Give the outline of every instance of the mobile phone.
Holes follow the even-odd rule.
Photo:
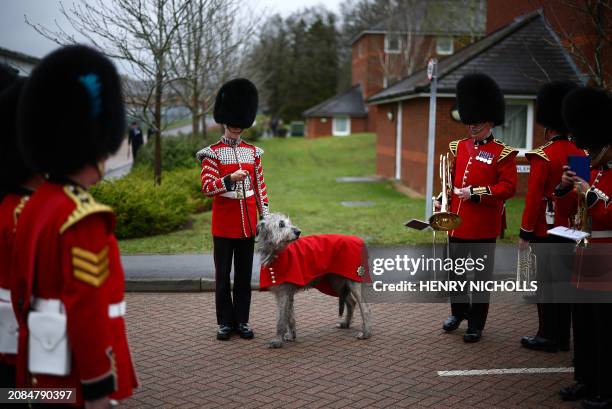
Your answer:
[[[571,171],[575,172],[577,176],[588,182],[586,183],[590,182],[590,158],[587,156],[568,156],[568,165]]]

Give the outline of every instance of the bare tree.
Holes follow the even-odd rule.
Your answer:
[[[612,84],[610,61],[612,49],[612,4],[612,0],[556,0],[557,6],[549,5],[551,21],[564,47],[587,73],[595,84],[600,87],[609,89]],[[558,11],[558,7],[564,7],[569,9],[574,17],[571,28],[567,29],[567,24]]]
[[[161,184],[161,132],[165,126],[162,120],[162,108],[165,86],[173,80],[168,60],[173,38],[186,17],[191,0],[104,0],[90,1],[80,0],[67,9],[60,2],[60,11],[75,31],[93,45],[108,56],[123,62],[134,78],[127,81],[126,89],[129,93],[127,99],[129,112],[151,127],[155,128],[155,151],[154,180],[156,184]],[[54,30],[25,20],[43,36],[61,45],[76,43],[76,38],[58,25]]]
[[[191,115],[193,136],[200,134],[200,121],[203,136],[206,136],[206,115],[219,84],[241,71],[243,49],[248,46],[248,40],[253,36],[257,20],[251,16],[255,13],[245,13],[244,4],[236,0],[193,0],[188,2],[186,17],[181,22],[177,21],[178,28],[171,50],[171,67],[176,79],[171,85],[174,94],[184,106],[188,108]],[[183,18],[179,12],[172,14],[178,19]]]

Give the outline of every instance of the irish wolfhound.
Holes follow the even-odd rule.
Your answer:
[[[278,315],[276,335],[268,344],[269,349],[282,347],[284,341],[294,341],[296,337],[294,306],[294,295],[298,290],[315,287],[325,293],[339,295],[339,316],[342,320],[337,324],[337,328],[350,328],[355,305],[359,306],[362,319],[362,329],[357,335],[358,340],[371,337],[370,322],[370,311],[362,293],[363,281],[367,280],[367,252],[362,240],[352,236],[330,235],[308,236],[297,241],[301,232],[290,220],[287,216],[280,214],[271,214],[257,224],[257,250],[261,257],[262,264],[260,282],[262,289],[269,288],[275,295],[277,301]],[[346,306],[346,315],[343,314]]]

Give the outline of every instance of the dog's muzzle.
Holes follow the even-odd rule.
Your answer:
[[[296,239],[300,237],[301,231],[299,229],[295,228],[292,229],[296,237]]]

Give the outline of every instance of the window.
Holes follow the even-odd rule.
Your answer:
[[[493,132],[496,138],[511,146],[518,148],[520,151],[519,155],[523,156],[525,152],[532,149],[533,139],[533,103],[529,101],[511,100],[506,100],[505,124],[494,128]]]
[[[345,136],[350,134],[350,117],[334,117],[332,123],[332,132],[333,136]]]
[[[438,37],[436,43],[436,53],[439,55],[449,55],[453,54],[454,50],[454,42],[452,37]]]
[[[395,54],[400,53],[401,42],[401,38],[399,34],[388,34],[386,35],[385,36],[385,51],[386,53]]]

